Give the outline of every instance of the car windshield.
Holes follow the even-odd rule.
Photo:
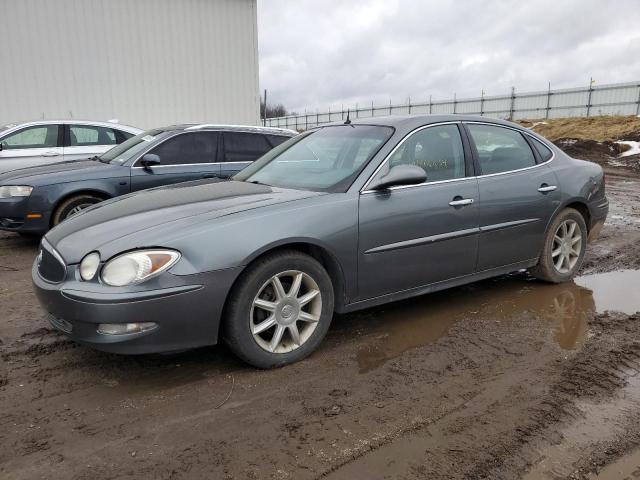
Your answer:
[[[389,127],[362,125],[341,125],[323,127],[291,139],[277,147],[235,176],[235,180],[251,182],[281,187],[335,192],[346,191],[355,178],[393,133],[393,129]]]
[[[113,163],[122,164],[131,159],[147,147],[155,140],[164,133],[167,133],[161,129],[155,129],[153,130],[149,130],[140,134],[130,138],[119,145],[112,148],[100,156],[100,160],[106,163]]]

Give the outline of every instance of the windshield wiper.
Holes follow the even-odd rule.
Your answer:
[[[261,182],[257,180],[250,180],[252,181],[248,181],[248,183],[257,184],[257,185],[272,186],[265,183]]]

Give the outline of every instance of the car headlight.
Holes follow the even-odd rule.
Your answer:
[[[118,256],[106,263],[102,270],[101,277],[104,283],[111,286],[125,286],[140,283],[158,275],[172,266],[180,259],[180,253],[173,250],[156,249],[152,250],[141,250],[129,252]]]
[[[33,187],[29,186],[0,186],[0,198],[22,197],[26,197],[30,196],[33,189]]]

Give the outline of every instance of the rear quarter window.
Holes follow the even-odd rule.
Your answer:
[[[529,137],[532,139],[534,147],[540,156],[543,163],[551,159],[553,155],[553,153],[548,147],[538,140],[532,137]]]

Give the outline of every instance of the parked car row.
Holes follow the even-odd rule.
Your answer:
[[[241,127],[210,125],[180,125],[150,130],[136,135],[127,132],[128,139],[121,141],[125,133],[113,133],[114,142],[119,144],[104,152],[106,145],[94,146],[86,145],[89,139],[99,138],[107,127],[94,124],[80,127],[76,124],[39,123],[17,129],[0,138],[2,145],[22,145],[22,149],[3,148],[1,154],[20,152],[23,157],[0,158],[0,166],[6,161],[13,165],[20,160],[29,159],[26,163],[40,162],[41,157],[26,155],[39,149],[25,142],[24,135],[43,136],[42,129],[57,129],[63,139],[70,135],[75,145],[81,137],[86,148],[82,162],[76,159],[80,154],[70,146],[60,148],[63,161],[10,171],[0,176],[0,229],[26,234],[43,234],[52,227],[84,209],[99,202],[125,194],[153,187],[204,178],[228,178],[297,133],[289,130],[258,127]],[[101,149],[103,154],[86,158]],[[91,138],[87,132],[91,128],[95,133]],[[114,132],[121,132],[113,127],[108,127]]]
[[[538,135],[509,122],[464,116],[413,116],[364,119],[321,126],[286,140],[224,182],[204,176],[228,176],[247,164],[246,147],[228,139],[240,133],[232,129],[203,126],[154,130],[128,140],[96,161],[76,163],[82,184],[97,170],[110,196],[163,183],[161,176],[193,181],[148,189],[92,205],[60,223],[45,235],[32,274],[36,292],[53,325],[74,340],[107,351],[131,354],[174,351],[214,344],[222,339],[245,361],[263,369],[302,360],[320,345],[335,312],[349,312],[523,269],[548,282],[566,282],[576,274],[583,260],[588,239],[596,237],[608,212],[603,171],[597,164],[573,159]],[[14,183],[16,205],[30,195],[47,218],[66,187],[52,166],[52,170],[40,175],[37,170],[1,177],[2,188]],[[288,134],[256,130],[263,137],[262,148],[272,147]],[[195,143],[207,145],[207,162],[203,162]],[[27,218],[33,209],[29,199],[20,215]],[[174,150],[171,141],[188,143],[189,147]]]

